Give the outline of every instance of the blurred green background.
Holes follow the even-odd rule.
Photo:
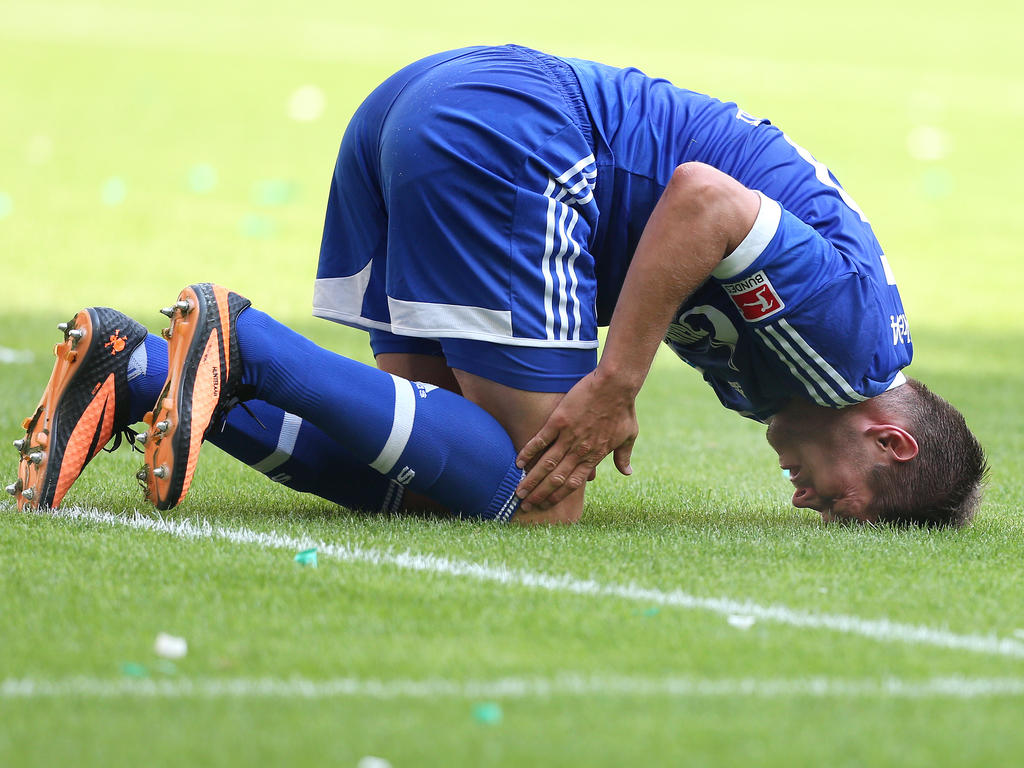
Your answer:
[[[528,0],[505,4],[466,2],[178,2],[3,2],[0,8],[0,262],[7,291],[3,312],[70,312],[83,304],[104,303],[151,314],[188,281],[211,280],[226,283],[287,320],[309,317],[311,289],[330,174],[344,125],[361,99],[385,76],[420,55],[465,44],[517,42],[560,53],[638,67],[684,86],[738,102],[748,111],[771,119],[831,167],[871,219],[896,271],[912,324],[957,333],[1021,330],[1024,320],[1017,306],[1017,249],[1024,238],[1024,217],[1016,210],[1022,158],[1015,148],[1024,111],[1024,70],[1016,3],[984,2],[944,9],[922,0],[849,4],[628,2],[553,3]]]

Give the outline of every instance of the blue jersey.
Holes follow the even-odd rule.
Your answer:
[[[903,380],[899,370],[911,360],[910,338],[896,285],[866,218],[826,168],[769,123],[728,104],[631,70],[552,56],[519,46],[472,47],[431,56],[389,77],[364,101],[348,126],[335,167],[314,294],[314,314],[369,330],[375,352],[444,354],[449,365],[520,389],[564,392],[596,365],[597,327],[608,323],[643,228],[677,165],[696,160],[718,168],[762,195],[761,211],[750,235],[680,307],[665,339],[682,359],[699,369],[727,407],[762,420],[797,395],[836,408],[874,396]]]
[[[756,118],[733,104],[680,88],[632,69],[619,69],[587,61],[566,59],[577,74],[592,120],[598,178],[595,195],[601,215],[592,246],[597,277],[599,321],[608,321],[644,225],[678,164],[696,160],[718,168],[763,196],[760,216],[748,238],[680,308],[665,340],[678,356],[700,370],[726,406],[756,419],[766,419],[796,394],[829,407],[841,407],[872,397],[905,380],[900,371],[912,358],[909,327],[891,269],[863,212],[824,165],[765,119]]]

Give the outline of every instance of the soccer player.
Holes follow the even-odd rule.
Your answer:
[[[823,518],[961,525],[974,516],[985,471],[985,456],[957,410],[900,371],[912,360],[911,334],[892,272],[864,214],[827,168],[779,129],[735,106],[642,74],[511,46],[469,48],[430,56],[391,76],[364,101],[345,132],[331,188],[314,296],[314,314],[367,330],[380,372],[320,350],[223,288],[191,285],[171,308],[169,370],[146,431],[146,493],[164,509],[185,497],[203,437],[218,440],[244,461],[262,425],[302,480],[295,485],[345,503],[342,488],[370,464],[393,502],[407,487],[472,516],[572,522],[581,514],[585,482],[608,453],[626,475],[637,428],[633,404],[661,340],[704,376],[725,407],[768,424],[768,438],[795,487],[793,505],[816,509]],[[40,419],[57,419],[76,386],[52,381],[20,447],[23,468],[11,493],[41,499],[57,469],[32,440]],[[602,360],[597,364],[597,326],[610,324]],[[255,397],[254,418],[228,407]],[[290,416],[308,428],[296,438],[285,428]],[[309,447],[313,471],[291,452]],[[94,430],[87,454],[111,435]],[[160,359],[156,336],[143,345]]]

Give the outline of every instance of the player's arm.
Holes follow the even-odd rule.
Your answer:
[[[520,450],[519,465],[530,468],[517,491],[527,504],[543,508],[560,500],[587,482],[598,462],[614,450],[614,463],[622,474],[631,474],[630,456],[638,431],[634,403],[676,309],[746,237],[756,218],[760,204],[758,195],[716,168],[699,163],[679,165],[654,209],[642,235],[619,296],[598,367],[569,391],[538,433]]]

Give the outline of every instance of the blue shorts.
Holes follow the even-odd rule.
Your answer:
[[[596,280],[591,245],[599,218],[594,192],[598,174],[589,120],[575,75],[567,63],[515,45],[496,48],[471,48],[435,55],[406,67],[379,86],[357,110],[343,138],[331,187],[314,294],[314,315],[372,331],[373,352],[413,352],[444,355],[450,366],[517,388],[535,391],[565,391],[595,367],[597,355]]]

